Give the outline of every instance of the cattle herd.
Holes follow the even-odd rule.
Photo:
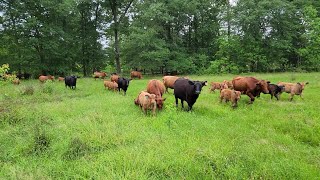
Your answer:
[[[169,76],[163,76],[162,81],[154,79],[151,80],[147,83],[146,90],[138,93],[137,98],[134,99],[134,104],[138,105],[146,115],[149,109],[154,116],[157,109],[162,110],[166,98],[162,98],[164,93],[169,93],[168,88],[173,89],[176,105],[178,108],[178,100],[180,100],[182,108],[184,109],[184,101],[188,104],[187,111],[192,110],[192,108],[199,96],[203,87],[207,85],[207,81],[194,81],[187,77]],[[250,97],[249,104],[253,103],[256,97],[260,97],[260,93],[270,94],[272,100],[274,96],[278,101],[282,92],[285,92],[290,94],[289,100],[292,101],[294,95],[298,95],[303,98],[302,94],[305,86],[308,82],[305,83],[301,82],[296,83],[278,82],[278,84],[271,84],[270,81],[257,79],[253,77],[246,77],[238,76],[230,80],[225,80],[222,82],[211,82],[209,88],[210,92],[220,91],[220,102],[224,101],[226,102],[231,101],[231,107],[237,107],[237,103],[241,97],[241,95],[246,95]],[[111,73],[110,80],[105,80],[103,84],[106,90],[107,89],[120,92],[122,90],[125,96],[131,80],[135,78],[142,79],[142,74],[138,71],[132,71],[130,74],[130,79],[128,78],[121,77],[115,73]],[[58,81],[65,81],[65,86],[71,89],[76,89],[77,76],[57,77]],[[42,75],[37,79],[42,83],[48,80],[53,80],[56,78],[50,75],[46,76]],[[104,72],[94,72],[93,77],[95,79],[100,78],[104,78],[108,75]],[[19,78],[13,81],[14,84],[20,84]]]

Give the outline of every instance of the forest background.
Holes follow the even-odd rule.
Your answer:
[[[142,70],[147,74],[157,74],[176,71],[180,73],[197,74],[243,73],[250,72],[271,72],[294,71],[302,72],[319,71],[320,67],[320,1],[310,0],[240,0],[236,1],[204,0],[100,0],[1,0],[0,5],[0,64],[9,63],[11,71],[32,73],[36,77],[41,74],[67,75],[71,73],[80,73],[85,76],[90,76],[95,70],[111,72],[126,73],[133,69]]]

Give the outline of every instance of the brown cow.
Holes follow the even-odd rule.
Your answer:
[[[220,93],[220,102],[221,104],[222,100],[225,100],[225,102],[231,101],[232,103],[232,107],[236,107],[237,105],[237,103],[241,96],[241,92],[239,91],[232,90],[228,89],[222,89]]]
[[[151,94],[147,92],[143,91],[141,91],[138,96],[134,101],[135,104],[140,106],[144,114],[146,115],[148,109],[151,110],[153,115],[155,115],[156,107],[157,107],[156,100],[156,96],[155,94]]]
[[[234,90],[242,92],[250,97],[250,99],[249,103],[253,103],[253,100],[254,102],[256,96],[257,96],[262,92],[266,94],[270,93],[269,92],[268,87],[268,83],[270,83],[270,81],[263,80],[259,80],[255,78],[251,77],[237,77],[232,80],[232,82]]]
[[[163,95],[165,91],[165,87],[163,83],[161,81],[153,79],[154,80],[150,80],[147,85],[147,92],[151,94],[155,94],[156,96],[157,107],[160,109],[162,109],[163,103],[166,99],[167,98],[162,98],[162,94]]]
[[[40,76],[39,77],[39,81],[43,83],[48,80],[48,79],[53,81],[54,80],[54,76],[49,75],[47,76],[42,75]]]
[[[64,81],[64,77],[58,77],[58,81]]]
[[[219,89],[220,91],[221,87],[221,83],[219,82],[211,82],[210,85],[211,85],[209,90],[211,91],[209,92],[215,92],[216,89]]]
[[[226,84],[227,85],[229,89],[233,89],[232,81],[230,81],[224,80],[222,84]]]
[[[105,89],[108,88],[108,90],[112,90],[116,91],[118,87],[118,84],[116,82],[108,81],[104,81],[104,85]]]
[[[103,79],[108,75],[104,72],[101,72],[96,71],[96,73],[95,71],[93,77],[94,77],[96,81],[97,78],[101,78]]]
[[[12,83],[15,85],[19,85],[20,84],[20,80],[17,78],[13,80],[12,79]]]
[[[294,95],[301,95],[299,96],[303,99],[302,93],[304,89],[305,85],[309,84],[308,82],[304,83],[303,82],[299,83],[300,82],[296,83],[292,83],[280,82],[279,81],[278,86],[284,86],[284,90],[283,91],[287,93],[291,93],[290,94],[289,100],[292,101]]]
[[[111,74],[110,80],[113,82],[118,82],[119,76],[120,75],[113,74],[112,76]]]
[[[135,76],[136,77],[140,79],[142,79],[142,75],[141,72],[137,71],[131,71],[130,76],[131,74],[131,78],[132,80]]]
[[[168,92],[168,88],[174,89],[173,88],[174,83],[179,77],[177,76],[163,76],[162,81],[163,79],[163,83],[166,89],[166,92],[170,93]]]

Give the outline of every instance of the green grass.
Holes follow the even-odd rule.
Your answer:
[[[232,108],[230,103],[219,103],[219,93],[209,93],[209,87],[204,87],[191,112],[182,111],[180,107],[175,109],[173,90],[169,90],[170,94],[166,94],[165,108],[155,116],[145,116],[133,101],[141,90],[145,89],[149,78],[131,81],[126,96],[103,89],[103,81],[86,78],[78,79],[76,91],[65,88],[62,82],[47,83],[42,85],[37,80],[23,81],[18,87],[10,84],[0,87],[0,179],[65,179],[69,178],[90,179],[250,179],[320,179],[320,126],[319,103],[320,73],[280,73],[278,74],[250,74],[256,77],[269,80],[275,84],[279,81],[292,82],[307,81],[311,83],[305,87],[304,100],[297,96],[290,103],[288,94],[282,94],[280,101],[270,100],[270,95],[262,95],[251,105],[247,104],[249,97],[242,95],[237,109]],[[195,80],[220,81],[227,79],[232,79],[233,75],[223,75],[221,76],[188,76]]]

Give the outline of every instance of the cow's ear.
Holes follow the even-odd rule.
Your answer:
[[[194,85],[195,84],[194,81],[187,80],[189,81],[187,82],[191,85]]]
[[[207,81],[203,81],[202,84],[202,86],[207,86]]]
[[[270,81],[267,81],[267,83],[270,83]]]

